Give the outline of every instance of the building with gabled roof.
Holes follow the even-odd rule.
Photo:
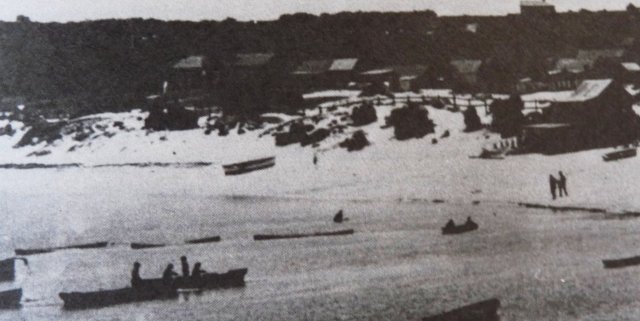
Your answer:
[[[549,108],[545,109],[542,116],[544,123],[525,126],[522,133],[522,145],[527,151],[549,154],[560,153],[625,144],[637,139],[640,122],[638,116],[632,109],[633,99],[621,83],[612,79],[590,79],[582,82],[572,94],[554,101]]]

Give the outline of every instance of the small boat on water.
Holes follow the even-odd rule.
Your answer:
[[[223,169],[226,175],[237,175],[247,173],[258,170],[269,168],[275,166],[275,157],[269,157],[253,160],[225,165],[223,165]]]
[[[620,268],[637,265],[640,265],[640,256],[636,256],[632,257],[619,259],[614,259],[602,260],[603,264],[605,268]]]
[[[15,260],[22,260],[28,267],[28,262],[26,258],[14,257],[9,259],[0,260],[0,282],[11,281],[15,280]]]
[[[22,288],[4,291],[0,291],[0,309],[15,309],[21,307],[22,289]]]
[[[269,240],[288,239],[303,238],[312,237],[333,236],[337,236],[354,234],[354,229],[346,229],[348,230],[343,230],[327,232],[320,232],[301,234],[258,234],[254,235],[254,240],[257,241]]]
[[[108,246],[110,242],[97,242],[93,243],[79,244],[57,247],[46,248],[32,249],[15,249],[15,255],[31,255],[47,253],[53,252],[58,250],[77,249],[87,249],[104,248]]]
[[[164,247],[167,245],[163,244],[157,244],[139,243],[131,243],[130,245],[131,249],[140,249],[153,248]]]
[[[212,236],[214,237],[209,237],[197,239],[194,239],[185,241],[185,243],[190,244],[197,244],[208,243],[219,242],[221,241],[221,237],[219,236]]]
[[[638,154],[636,148],[627,148],[622,150],[608,153],[604,155],[603,154],[603,159],[605,162],[610,161],[634,157]]]
[[[464,223],[466,224],[458,225],[454,225],[456,224],[450,225],[449,224],[446,226],[441,228],[443,236],[444,235],[459,234],[473,231],[478,229],[479,228],[478,224],[470,220]]]
[[[496,298],[492,299],[465,306],[437,315],[425,318],[423,318],[423,321],[499,321],[498,310],[500,306],[500,301]]]
[[[129,287],[111,290],[105,290],[90,292],[63,292],[58,295],[64,302],[64,309],[80,309],[97,308],[121,304],[155,300],[160,300],[176,298],[179,290],[186,289],[199,289],[197,290],[241,287],[245,285],[244,279],[249,269],[244,268],[232,270],[221,274],[215,273],[205,274],[199,279],[195,280],[191,278],[185,279],[180,277],[170,284],[165,283],[162,279],[148,279],[143,281],[141,286],[135,288]]]

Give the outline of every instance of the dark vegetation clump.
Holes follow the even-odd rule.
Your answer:
[[[318,143],[329,137],[330,133],[329,129],[324,128],[320,128],[316,130],[307,135],[301,140],[301,144],[302,146],[313,145]]]
[[[363,149],[371,143],[367,140],[365,132],[361,130],[359,130],[353,133],[352,137],[346,139],[338,145],[341,147],[346,148],[349,152],[354,151],[358,151]]]
[[[430,133],[434,133],[434,123],[428,116],[428,110],[422,106],[415,103],[409,103],[408,106],[398,109],[393,110],[390,116],[386,119],[387,125],[394,127],[394,133],[397,140],[405,140],[413,138],[421,138]]]
[[[519,95],[513,95],[507,100],[496,100],[491,104],[490,109],[493,116],[492,129],[501,134],[502,137],[511,137],[517,135],[525,122],[525,118],[522,113],[524,106],[524,104]]]
[[[296,143],[300,143],[307,135],[305,125],[298,122],[293,122],[290,126],[288,131],[276,134],[275,136],[276,146],[284,146]]]
[[[49,123],[45,121],[40,121],[42,122],[33,123],[31,129],[29,129],[15,146],[16,147],[22,147],[30,145],[35,145],[43,141],[49,144],[53,143],[54,141],[62,138],[61,131],[63,127],[68,124],[65,122]]]
[[[472,106],[470,106],[463,112],[465,127],[465,132],[471,132],[479,130],[483,127],[482,126],[479,116],[478,116],[476,108]]]
[[[198,128],[198,115],[196,112],[187,110],[180,106],[175,104],[155,103],[151,108],[149,115],[145,121],[144,129],[157,130],[185,130]]]
[[[377,121],[377,117],[375,109],[371,102],[367,102],[362,105],[355,107],[352,112],[351,117],[353,126],[362,126],[373,123]]]

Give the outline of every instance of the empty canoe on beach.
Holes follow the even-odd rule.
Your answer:
[[[0,260],[0,282],[9,281],[13,281],[15,278],[15,261],[17,260],[21,260],[26,264],[24,265],[28,265],[28,262],[26,258],[19,258],[13,257],[15,258],[10,258],[2,260]]]
[[[185,243],[190,244],[195,244],[208,243],[219,242],[221,241],[221,237],[219,236],[212,236],[214,237],[209,237],[197,239],[189,240],[185,241]]]
[[[67,292],[59,293],[59,297],[64,301],[64,309],[78,309],[97,308],[115,305],[146,301],[167,299],[176,298],[178,295],[176,288],[171,285],[167,285],[160,279],[149,279],[143,281],[143,286],[132,288],[130,287],[112,290],[103,290],[91,292]]]
[[[629,148],[622,150],[618,151],[609,153],[603,155],[603,160],[606,161],[610,161],[634,157],[638,154],[635,148]]]
[[[131,243],[130,246],[132,249],[136,249],[155,248],[167,246],[164,244],[156,244],[138,243]]]
[[[108,246],[109,242],[96,242],[94,243],[78,244],[65,246],[48,248],[32,249],[16,249],[15,252],[16,255],[32,255],[39,254],[48,253],[59,250],[76,249],[87,249],[104,248]]]
[[[268,157],[254,160],[237,163],[225,165],[223,165],[223,168],[225,175],[237,175],[247,173],[258,170],[269,168],[275,166],[275,157]]]
[[[474,222],[467,222],[467,223],[460,225],[446,226],[442,228],[441,228],[443,236],[444,235],[460,234],[473,231],[478,229],[478,224]]]
[[[201,278],[198,279],[177,277],[174,284],[177,289],[207,289],[230,288],[241,287],[245,286],[245,277],[248,271],[247,267],[246,268],[230,270],[228,272],[220,274],[216,273],[209,273],[203,274]]]
[[[620,259],[616,259],[602,260],[603,264],[605,268],[620,268],[637,265],[640,265],[640,256],[634,256],[636,257],[632,257]]]
[[[437,315],[429,317],[423,319],[423,321],[498,321],[499,319],[498,310],[500,306],[500,302],[497,298],[488,300],[465,306]]]
[[[254,235],[254,240],[259,241],[267,240],[288,239],[303,238],[312,237],[333,236],[337,236],[354,234],[354,229],[347,229],[349,230],[344,230],[328,232],[319,232],[303,234],[258,234]]]
[[[13,309],[18,308],[22,305],[20,304],[22,296],[22,289],[15,289],[11,290],[5,291],[0,292],[0,309]]]

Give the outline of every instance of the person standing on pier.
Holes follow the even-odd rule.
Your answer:
[[[563,197],[563,195],[567,197],[569,196],[567,190],[566,186],[567,180],[565,176],[562,171],[559,171],[559,181],[558,179],[559,195],[561,197]]]
[[[552,199],[555,200],[556,198],[556,192],[557,184],[558,184],[557,180],[553,175],[549,175],[550,192],[551,192]]]

